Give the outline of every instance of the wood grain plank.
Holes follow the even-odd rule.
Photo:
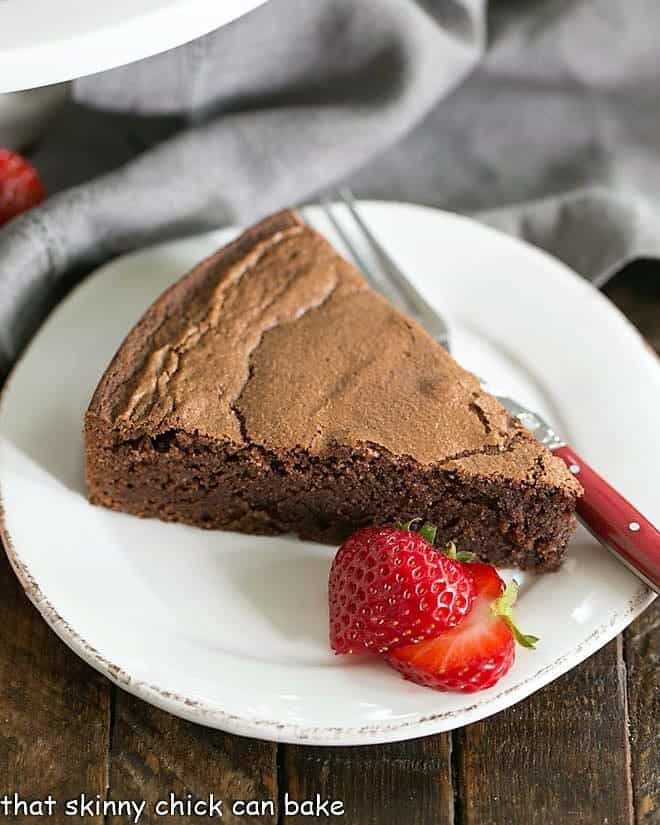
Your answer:
[[[490,719],[470,726],[455,734],[459,788],[456,822],[462,825],[509,825],[520,821],[528,825],[627,825],[632,822],[630,759],[627,740],[626,681],[621,638],[608,645],[581,665],[523,702]]]
[[[323,799],[341,800],[345,807],[344,818],[323,815],[313,819],[300,815],[287,815],[283,808],[282,822],[286,825],[299,825],[313,821],[318,824],[344,822],[353,825],[384,825],[388,823],[404,823],[408,825],[453,825],[454,801],[453,797],[450,735],[446,734],[404,742],[375,746],[327,748],[300,746],[283,746],[281,755],[280,798],[284,800],[284,794],[297,801],[314,799],[317,793]]]
[[[72,818],[64,819],[63,807],[66,800],[79,797],[81,793],[106,796],[109,735],[110,687],[108,682],[74,655],[53,633],[27,599],[13,573],[4,552],[0,551],[0,736],[0,772],[2,793],[16,794],[29,799],[45,799],[50,792],[59,804],[50,822],[72,822]],[[16,821],[35,822],[39,819],[28,816],[18,816]],[[85,822],[102,822],[102,817],[91,816]]]
[[[624,634],[624,652],[627,669],[634,807],[635,811],[635,825],[659,825],[660,816],[660,601],[656,601]]]
[[[624,634],[624,655],[627,666],[627,679],[630,726],[630,742],[635,825],[660,825],[660,695],[660,603],[656,601]],[[660,355],[660,264],[654,260],[635,261],[616,275],[604,291],[608,296],[637,327],[651,347]]]
[[[147,800],[147,807],[140,821],[141,825],[153,823],[198,823],[211,820],[206,817],[177,810],[176,815],[165,818],[156,816],[156,802],[168,799],[170,791],[177,800],[208,800],[210,792],[223,801],[223,822],[230,824],[240,822],[268,825],[277,822],[277,746],[273,744],[224,734],[177,718],[117,689],[115,699],[111,749],[110,782],[110,798],[114,800]],[[275,813],[249,817],[232,816],[231,806],[235,800],[273,800]],[[109,817],[108,822],[124,825],[123,817]]]
[[[607,296],[637,328],[652,349],[660,354],[660,263],[656,260],[637,260],[618,272],[603,290]]]

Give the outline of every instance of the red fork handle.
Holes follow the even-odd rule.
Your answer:
[[[569,445],[553,449],[554,454],[562,458],[570,470],[580,482],[585,492],[578,502],[577,513],[590,531],[627,566],[648,584],[656,593],[660,593],[660,531],[604,479],[597,473]]]

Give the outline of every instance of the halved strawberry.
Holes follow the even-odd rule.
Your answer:
[[[335,653],[385,652],[399,645],[432,637],[456,625],[469,613],[474,597],[474,584],[470,566],[449,558],[436,550],[422,534],[392,527],[372,527],[357,531],[339,548],[332,565],[329,580],[330,640]]]
[[[517,594],[517,584],[513,582],[506,586],[492,565],[478,562],[467,565],[472,573],[476,590],[476,596],[470,613],[458,626],[434,638],[394,649],[386,657],[388,663],[401,672],[405,678],[421,685],[441,690],[472,692],[491,687],[510,669],[515,657],[515,640],[527,647],[533,647],[537,639],[520,633],[513,623],[511,610]]]
[[[37,172],[31,164],[23,157],[9,150],[0,148],[0,226],[19,214],[41,202],[45,197],[45,191]]]

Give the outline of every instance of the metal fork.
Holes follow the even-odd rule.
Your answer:
[[[584,491],[577,507],[581,521],[600,542],[641,579],[656,592],[660,593],[660,532],[618,492],[589,466],[547,423],[540,415],[507,396],[496,395],[497,400],[548,448],[565,462],[570,472],[579,478]],[[321,198],[321,207],[345,246],[373,288],[387,292],[389,297],[406,312],[417,320],[437,342],[450,351],[449,329],[441,314],[432,307],[413,285],[376,237],[362,216],[350,190],[343,187],[334,193],[334,198],[345,206],[345,212],[352,219],[354,233],[348,233],[335,213],[335,207],[328,198]],[[358,234],[378,263],[378,273],[359,249],[353,238]],[[482,387],[488,391],[487,383],[480,379]]]
[[[403,273],[375,236],[360,214],[352,194],[349,189],[343,188],[336,193],[339,200],[343,202],[355,224],[370,247],[381,268],[386,279],[398,297],[398,302],[411,315],[416,318],[425,329],[435,340],[449,351],[451,346],[448,326],[441,315],[435,311]],[[331,202],[324,197],[321,201],[321,206],[342,241],[373,288],[381,291],[380,284],[366,260],[336,217]]]

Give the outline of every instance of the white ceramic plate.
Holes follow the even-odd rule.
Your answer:
[[[537,577],[522,574],[519,625],[542,638],[536,652],[519,649],[514,668],[496,687],[476,695],[442,694],[407,683],[377,659],[334,657],[327,647],[326,580],[333,549],[288,538],[260,538],[147,521],[89,506],[85,498],[82,475],[81,419],[97,381],[127,331],[154,298],[189,267],[228,238],[229,232],[218,232],[153,248],[113,262],[88,279],[50,316],[17,367],[4,394],[0,417],[0,484],[11,561],[28,594],[53,628],[81,657],[129,691],[178,715],[239,734],[283,741],[334,744],[384,742],[446,730],[483,718],[527,696],[581,661],[618,633],[651,601],[651,593],[583,531],[578,532],[561,573]],[[401,204],[365,203],[366,216],[425,294],[450,317],[457,358],[507,392],[539,408],[566,432],[579,450],[654,521],[660,521],[656,471],[660,463],[660,437],[652,420],[660,406],[660,368],[636,332],[609,302],[575,274],[544,254],[468,220],[437,211]],[[319,228],[332,235],[319,215]]]
[[[227,23],[261,4],[266,0],[113,0],[109,2],[86,2],[72,0],[0,0],[0,92],[8,92],[50,84],[105,70],[156,54],[201,36]]]

